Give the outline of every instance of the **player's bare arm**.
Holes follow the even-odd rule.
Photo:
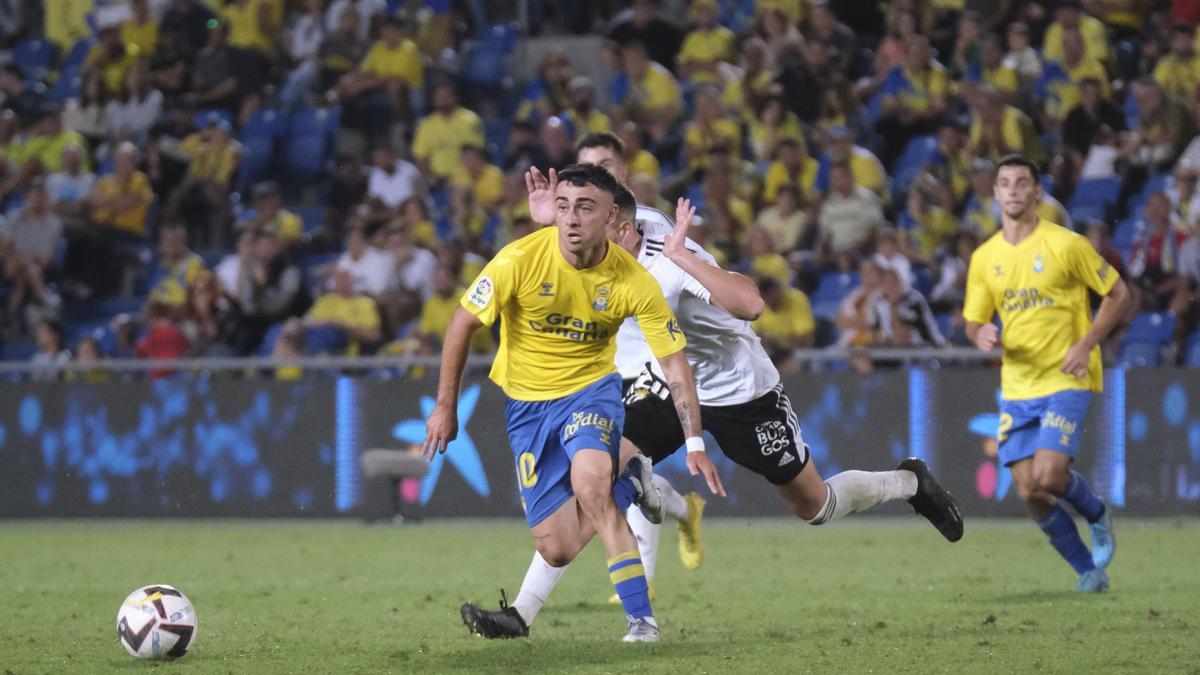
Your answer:
[[[686,248],[687,235],[695,210],[688,199],[680,198],[677,204],[675,230],[664,239],[663,254],[682,269],[693,277],[711,293],[711,303],[719,307],[738,319],[753,321],[761,315],[765,306],[756,284],[748,277],[710,265]]]
[[[1060,371],[1081,379],[1088,376],[1088,364],[1090,353],[1101,341],[1105,339],[1127,311],[1130,301],[1130,292],[1123,280],[1118,279],[1108,294],[1103,298],[1095,316],[1091,328],[1080,341],[1068,348]]]
[[[667,380],[674,404],[686,439],[701,438],[702,434],[699,403],[693,375],[682,350],[665,357],[659,358],[659,363]],[[703,474],[711,493],[721,496],[726,495],[718,473],[705,452],[689,450],[686,454],[687,464],[691,475]]]
[[[457,404],[471,336],[483,324],[476,316],[459,306],[450,322],[444,337],[439,381],[435,409],[426,422],[427,435],[422,445],[422,455],[431,460],[436,453],[445,452],[449,443],[456,438],[458,429]]]

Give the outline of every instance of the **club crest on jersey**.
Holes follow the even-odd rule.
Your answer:
[[[592,306],[597,311],[607,311],[609,304],[609,299],[610,289],[607,287],[600,287],[596,289],[596,294]]]
[[[541,289],[539,295],[545,297],[553,297],[554,293],[553,286],[554,286],[553,282],[541,282]]]
[[[994,265],[994,276],[998,277],[1003,276],[1004,272],[1002,266],[997,264],[998,265]]]
[[[1039,252],[1034,255],[1033,262],[1033,271],[1036,273],[1041,273],[1045,270],[1042,254]]]

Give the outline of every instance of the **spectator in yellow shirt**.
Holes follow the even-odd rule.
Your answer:
[[[848,163],[854,176],[855,182],[882,197],[886,194],[888,177],[879,159],[869,150],[856,144],[854,134],[846,126],[834,126],[827,131],[826,151],[829,164]]]
[[[655,142],[663,140],[682,112],[682,95],[678,84],[670,72],[662,65],[651,61],[644,44],[631,42],[622,47],[623,66],[631,86],[621,104],[631,119],[643,127]]]
[[[412,146],[412,153],[427,183],[434,188],[445,186],[457,171],[462,146],[471,143],[481,146],[485,144],[482,121],[476,113],[460,106],[454,86],[446,81],[435,86],[432,95],[433,112],[421,120],[416,130]]]
[[[208,121],[204,129],[190,135],[180,143],[178,150],[189,162],[183,179],[168,198],[165,214],[169,219],[182,219],[186,221],[190,239],[199,246],[223,247],[225,228],[229,220],[229,191],[233,175],[241,158],[240,145],[230,137],[231,125],[215,113]]]
[[[661,167],[656,157],[644,148],[641,130],[635,122],[627,121],[619,129],[617,133],[624,144],[624,156],[630,175],[644,174],[657,180],[661,178]]]
[[[1043,40],[1043,56],[1046,61],[1061,61],[1065,58],[1064,35],[1070,31],[1078,31],[1082,37],[1086,55],[1104,64],[1111,62],[1111,50],[1107,30],[1101,20],[1083,12],[1079,2],[1072,0],[1060,2],[1055,14],[1055,20],[1046,30]]]
[[[778,142],[775,153],[775,159],[767,170],[762,196],[762,202],[774,202],[781,186],[788,183],[794,183],[800,187],[806,201],[812,196],[815,190],[815,182],[819,167],[819,163],[809,155],[804,144],[794,139],[786,138]]]
[[[740,149],[741,145],[740,127],[726,117],[719,90],[711,85],[700,85],[696,90],[694,96],[695,113],[692,120],[688,123],[684,136],[683,153],[687,160],[689,170],[701,171],[708,167],[707,154],[711,148],[723,144],[734,149]]]
[[[813,346],[815,339],[815,323],[808,297],[800,290],[784,286],[772,277],[761,277],[758,283],[760,293],[766,305],[761,316],[753,322],[753,326],[769,356],[782,372],[793,372],[798,366],[795,357],[795,350]]]
[[[103,176],[98,179],[86,201],[92,223],[98,227],[109,228],[140,238],[145,237],[148,211],[154,197],[149,180],[145,174],[136,169],[138,151],[132,143],[125,142],[119,146],[114,155],[114,172]]]
[[[110,96],[116,96],[121,94],[127,72],[138,57],[138,46],[123,42],[120,26],[116,24],[100,29],[98,42],[90,49],[83,66],[83,76],[98,75],[101,79],[106,93]]]
[[[297,215],[284,208],[281,190],[277,184],[268,180],[255,186],[252,193],[254,210],[251,216],[236,223],[235,230],[239,233],[245,231],[255,231],[266,228],[273,228],[289,246],[295,246],[303,240],[303,222]]]
[[[270,57],[276,49],[272,37],[279,34],[278,18],[271,4],[266,0],[231,0],[219,8],[221,18],[228,27],[228,44],[237,48],[256,51]]]
[[[187,230],[177,225],[163,227],[159,236],[159,259],[155,268],[151,273],[151,290],[148,303],[159,303],[171,309],[173,318],[181,318],[188,291],[199,275],[205,268],[204,261],[187,247]]]
[[[420,91],[424,84],[424,74],[422,58],[417,45],[405,35],[404,22],[397,17],[387,17],[379,39],[373,44],[365,57],[355,70],[342,77],[334,90],[345,105],[349,105],[359,108],[368,108],[376,100],[387,107],[382,112],[388,124],[395,119],[410,120],[412,107],[420,102]],[[380,129],[370,129],[374,132],[388,132],[386,126]],[[382,94],[382,99],[372,99],[375,93]]]
[[[159,27],[150,12],[148,0],[131,0],[130,6],[134,15],[121,24],[120,31],[120,38],[122,42],[136,48],[135,52],[138,58],[147,61],[152,58],[156,51],[159,35]]]
[[[569,97],[569,104],[560,116],[571,129],[573,138],[582,138],[591,133],[607,132],[611,131],[611,121],[609,117],[595,106],[596,93],[594,83],[587,77],[580,76],[572,79],[568,87]]]
[[[774,94],[763,99],[756,116],[749,121],[749,141],[755,159],[760,162],[769,162],[771,154],[781,139],[792,139],[804,144],[804,133],[798,116],[787,108],[786,102],[782,95]]]
[[[1180,97],[1186,100],[1190,99],[1196,95],[1197,86],[1200,82],[1200,61],[1193,52],[1193,29],[1186,25],[1178,25],[1172,31],[1170,51],[1159,60],[1153,71],[1153,77],[1163,88],[1168,95]]]
[[[434,292],[425,303],[421,311],[418,336],[420,342],[419,353],[426,354],[437,354],[441,352],[442,342],[451,319],[459,305],[459,301],[462,296],[462,289],[459,284],[459,275],[449,266],[442,262],[435,270],[433,279]],[[470,348],[474,353],[490,353],[493,349],[494,344],[491,331],[483,330],[475,332],[471,339]]]
[[[907,199],[907,208],[901,215],[899,220],[901,228],[907,231],[908,238],[915,244],[915,250],[902,242],[900,249],[907,257],[913,260],[930,264],[936,251],[948,243],[958,228],[957,219],[949,212],[934,205],[932,196],[923,185],[915,185],[910,189]]]
[[[1109,95],[1109,79],[1103,65],[1085,53],[1083,40],[1078,31],[1071,30],[1065,33],[1063,37],[1064,56],[1062,62],[1048,62],[1036,87],[1035,96],[1041,104],[1042,115],[1041,120],[1043,127],[1056,131],[1060,123],[1078,103],[1080,98],[1079,85],[1085,79],[1094,78],[1101,82],[1105,96]]]
[[[969,133],[969,144],[973,155],[987,157],[996,161],[1009,154],[1020,154],[1039,164],[1045,157],[1044,151],[1032,122],[1023,112],[1012,106],[1005,105],[1001,96],[997,91],[989,87],[981,90],[972,96],[972,120]]]
[[[469,144],[463,146],[461,152],[461,166],[453,181],[455,189],[470,192],[475,203],[490,215],[496,212],[502,206],[504,195],[504,174],[500,168],[490,163],[485,149],[481,145]]]
[[[735,36],[730,30],[717,23],[718,3],[714,0],[693,0],[690,10],[690,14],[695,24],[694,29],[686,35],[677,58],[678,68],[682,77],[690,79],[695,82],[718,83],[721,79],[717,67],[723,62],[730,61],[734,54]]]
[[[308,331],[308,351],[335,352],[343,350],[349,355],[358,355],[367,347],[378,344],[383,337],[379,312],[374,300],[366,295],[354,293],[354,283],[350,271],[336,266],[330,273],[330,291],[318,299],[307,313],[303,322]]]

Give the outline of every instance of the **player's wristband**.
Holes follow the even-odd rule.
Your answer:
[[[690,437],[685,440],[686,451],[687,453],[700,452],[705,452],[705,444],[702,437]]]

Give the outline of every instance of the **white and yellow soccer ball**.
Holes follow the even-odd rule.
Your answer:
[[[116,625],[118,638],[124,648],[134,657],[148,659],[174,659],[185,655],[195,643],[198,626],[197,615],[189,599],[171,585],[154,584],[140,588],[129,595],[122,604],[117,615]]]

